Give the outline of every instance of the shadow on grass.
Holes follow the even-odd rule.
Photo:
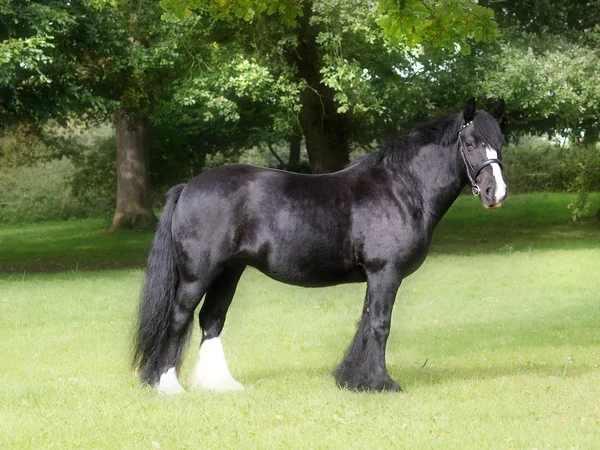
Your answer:
[[[400,326],[393,327],[387,349],[389,374],[407,391],[433,385],[450,384],[462,381],[472,381],[521,377],[521,376],[552,379],[581,377],[592,372],[599,372],[600,356],[597,351],[600,340],[597,328],[600,318],[600,305],[596,306],[595,300],[588,298],[579,303],[566,306],[555,306],[545,311],[535,310],[513,316],[509,314],[501,318],[479,319],[475,316],[472,322],[460,323],[464,326],[457,330],[452,322],[445,328],[433,328],[425,326],[404,330]],[[339,328],[322,329],[317,340],[322,344],[315,347],[319,359],[311,364],[290,362],[290,352],[298,351],[298,359],[302,358],[302,350],[287,350],[282,362],[271,358],[253,366],[261,368],[248,373],[239,373],[240,381],[249,385],[266,382],[270,379],[313,380],[317,383],[329,380],[335,385],[332,373],[341,361],[354,333],[351,327],[345,333],[333,332]],[[282,350],[275,345],[267,354],[276,355]]]
[[[600,222],[593,220],[573,222],[570,216],[571,212],[567,207],[572,198],[571,194],[532,194],[509,197],[502,210],[491,212],[485,211],[478,200],[470,196],[461,196],[440,223],[435,233],[431,249],[431,254],[472,254],[555,249],[600,248]],[[51,272],[78,270],[97,270],[145,267],[154,232],[103,232],[107,223],[100,219],[86,219],[61,222],[0,226],[0,273]],[[589,196],[595,209],[600,201],[600,193]]]
[[[105,232],[106,223],[102,220],[79,220],[75,221],[57,222],[0,227],[0,246],[3,250],[0,254],[0,272],[9,273],[36,272],[34,273],[80,270],[100,270],[144,267],[150,248],[154,232],[137,232],[129,231]]]
[[[509,197],[502,209],[495,211],[487,211],[481,208],[478,200],[468,196],[460,197],[438,226],[435,232],[431,250],[435,254],[509,253],[513,251],[552,250],[590,248],[600,248],[600,222],[591,218],[574,222],[571,216],[571,210],[567,207],[573,196],[569,194],[551,194],[545,193],[522,195]],[[600,194],[594,194],[591,201],[594,205],[600,202]]]
[[[562,379],[583,377],[599,369],[589,366],[562,364],[555,364],[535,363],[531,362],[507,365],[503,365],[466,367],[458,365],[453,367],[435,368],[430,361],[425,368],[395,365],[388,367],[389,375],[400,384],[404,392],[430,386],[449,384],[465,381],[479,381],[510,378],[526,376],[539,378]],[[288,366],[270,369],[265,369],[248,373],[239,372],[235,374],[240,382],[249,388],[260,384],[289,380],[290,383],[297,384],[301,379],[308,380],[308,384],[319,383],[330,383],[332,387],[337,387],[333,374],[336,366],[325,365],[318,367],[297,367],[292,364]]]
[[[544,364],[528,362],[509,366],[502,365],[487,367],[464,367],[436,368],[432,367],[423,369],[412,367],[393,367],[389,369],[390,376],[400,383],[405,391],[435,385],[450,384],[463,381],[478,381],[529,376],[539,378],[575,378],[584,376],[598,369],[587,366],[572,367],[567,364]]]

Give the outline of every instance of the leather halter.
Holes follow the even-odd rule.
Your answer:
[[[465,145],[462,138],[461,133],[464,129],[473,123],[473,121],[464,124],[458,131],[459,151],[466,168],[466,172],[470,183],[472,187],[472,192],[474,196],[479,196],[481,191],[475,180],[479,173],[486,167],[494,163],[498,164],[501,169],[503,169],[503,163],[498,159],[494,158],[488,159],[475,169],[473,167],[468,160],[465,153]]]

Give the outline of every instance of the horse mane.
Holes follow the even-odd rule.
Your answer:
[[[414,156],[419,148],[429,144],[436,144],[447,145],[455,141],[461,125],[460,117],[463,116],[459,113],[450,114],[429,120],[418,125],[405,135],[397,137],[385,139],[380,150],[360,156],[350,163],[351,166],[358,165],[376,166],[385,161],[396,163],[406,162]]]
[[[463,123],[462,112],[448,114],[429,120],[418,125],[407,134],[399,137],[389,138],[385,140],[380,150],[361,156],[351,162],[349,166],[360,165],[375,166],[380,164],[384,161],[389,161],[393,163],[401,163],[409,161],[421,147],[431,144],[446,146],[456,143],[459,130]],[[475,126],[475,135],[489,143],[493,148],[500,149],[502,145],[502,135],[498,133],[498,126],[496,120],[488,113],[482,110],[478,110],[474,118]]]

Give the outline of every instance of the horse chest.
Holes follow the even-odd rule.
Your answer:
[[[360,259],[368,271],[376,271],[388,265],[393,265],[400,269],[404,276],[411,274],[421,266],[427,256],[431,240],[431,234],[422,221],[398,221],[394,227],[386,226],[377,232],[364,236],[358,246]]]

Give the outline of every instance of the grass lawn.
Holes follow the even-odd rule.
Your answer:
[[[336,389],[331,373],[352,338],[364,295],[364,285],[348,285],[322,289],[305,289],[281,285],[250,269],[244,274],[222,335],[231,372],[247,389],[238,393],[193,392],[174,398],[160,396],[140,386],[128,366],[129,339],[143,273],[141,269],[151,234],[101,233],[101,221],[76,221],[0,228],[0,338],[0,448],[277,448],[524,448],[598,448],[600,441],[600,224],[569,222],[568,196],[544,194],[512,197],[500,212],[484,212],[476,199],[462,197],[439,227],[430,256],[420,270],[406,280],[399,291],[388,348],[388,370],[406,391],[400,394],[353,393]],[[199,339],[196,329],[182,372],[184,382],[195,360]]]
[[[68,270],[102,269],[136,267],[143,267],[150,249],[153,233],[149,232],[104,232],[108,224],[102,219],[76,220],[25,224],[21,225],[0,225],[0,272],[52,272]]]

